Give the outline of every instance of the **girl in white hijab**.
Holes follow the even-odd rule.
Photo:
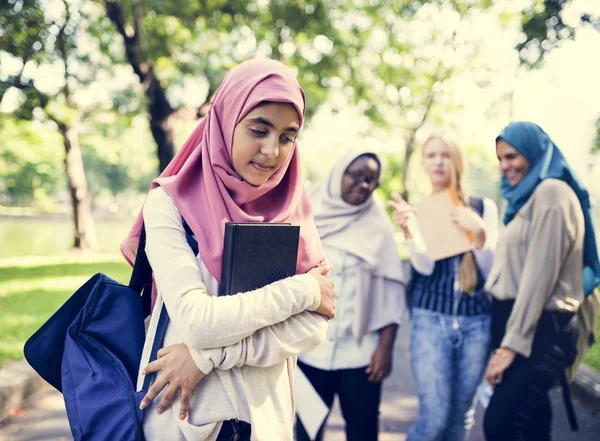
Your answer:
[[[346,425],[347,441],[376,441],[378,436],[378,420],[382,381],[391,371],[393,349],[396,332],[406,311],[404,275],[394,239],[394,228],[374,190],[378,187],[381,174],[381,161],[375,153],[368,151],[346,153],[334,166],[329,175],[310,192],[316,224],[327,259],[332,265],[331,277],[336,287],[336,317],[330,321],[326,340],[315,349],[299,356],[299,367],[329,408],[337,393]],[[297,441],[310,440],[302,423],[297,421]],[[322,440],[324,422],[315,440]]]

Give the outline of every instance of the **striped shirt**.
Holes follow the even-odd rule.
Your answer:
[[[411,306],[420,308],[444,314],[453,315],[455,306],[454,283],[457,269],[464,254],[436,261],[432,275],[426,276],[413,269],[413,275],[408,289]],[[480,270],[478,268],[478,281],[474,295],[461,293],[458,305],[457,315],[470,316],[487,314],[491,313],[491,301],[484,289],[484,281]]]
[[[416,227],[412,239],[407,241],[412,269],[412,277],[407,291],[411,306],[449,315],[453,315],[455,305],[454,284],[463,254],[435,261],[428,252],[425,245],[417,223],[414,223]],[[472,250],[477,264],[478,280],[474,296],[461,292],[457,315],[471,316],[491,313],[491,299],[484,289],[484,285],[492,262],[498,234],[498,209],[492,200],[484,197],[482,217],[486,226],[486,242],[480,250]]]

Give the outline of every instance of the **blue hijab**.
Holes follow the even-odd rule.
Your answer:
[[[501,182],[501,189],[503,197],[507,200],[508,205],[504,215],[504,224],[508,224],[527,201],[534,191],[539,183],[546,179],[552,178],[562,180],[572,188],[580,202],[584,216],[585,224],[583,273],[584,293],[588,296],[600,282],[600,264],[595,237],[592,212],[588,193],[585,188],[577,179],[560,150],[542,128],[532,122],[513,122],[503,129],[495,141],[503,140],[509,144],[529,161],[529,171],[521,181],[513,187],[509,183],[507,178],[503,176]]]

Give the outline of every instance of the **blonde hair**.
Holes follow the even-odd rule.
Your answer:
[[[447,148],[451,161],[450,187],[454,189],[461,203],[466,207],[470,208],[469,194],[466,182],[466,163],[463,149],[452,134],[448,132],[436,132],[428,137],[423,145],[422,154],[424,155],[428,143],[433,140],[438,140],[444,143]],[[465,253],[460,264],[458,276],[461,290],[470,295],[474,295],[478,280],[478,275],[477,268],[473,253],[469,251]]]

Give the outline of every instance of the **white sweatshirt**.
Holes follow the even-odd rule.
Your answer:
[[[324,340],[327,330],[327,320],[312,312],[320,305],[320,288],[315,278],[308,274],[298,275],[253,291],[232,296],[217,297],[218,283],[188,245],[180,214],[169,195],[160,187],[150,192],[143,211],[147,235],[146,252],[153,270],[158,296],[151,319],[141,363],[138,390],[143,382],[142,370],[147,364],[163,301],[170,316],[163,347],[179,343],[186,343],[199,369],[208,375],[194,388],[188,417],[182,422],[179,418],[180,399],[178,397],[162,415],[155,413],[161,395],[145,410],[144,431],[147,440],[200,441],[214,441],[219,433],[222,420],[239,419],[252,424],[252,441],[293,440],[294,411],[294,374],[297,355],[318,346]]]

